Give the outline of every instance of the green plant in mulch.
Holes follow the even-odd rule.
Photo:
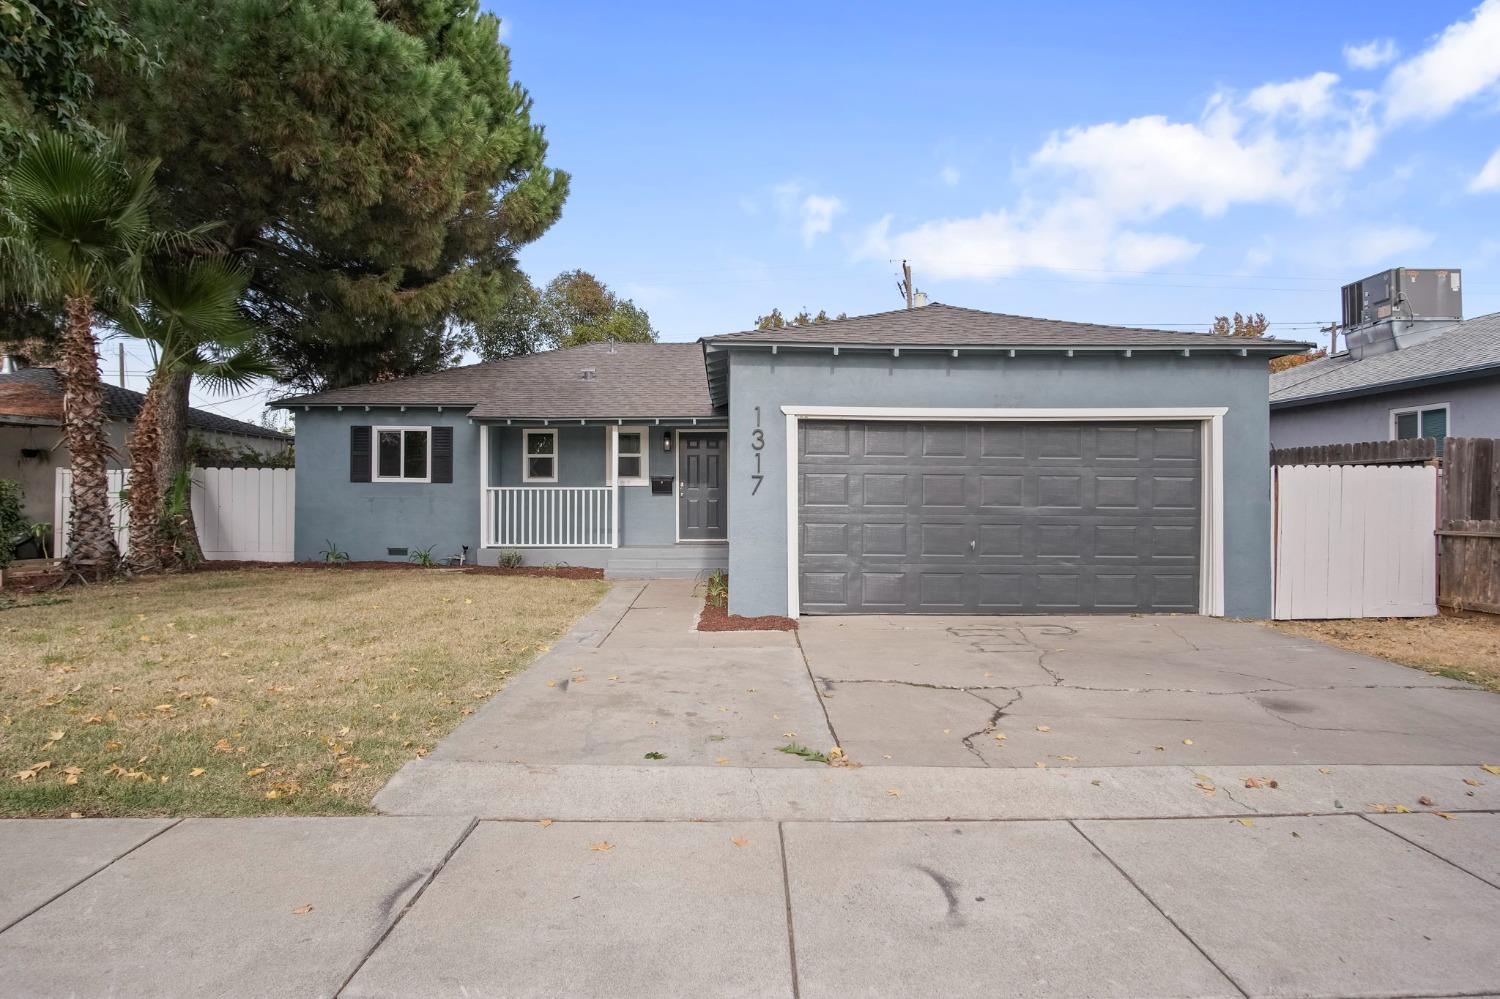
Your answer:
[[[497,565],[503,568],[516,568],[522,566],[523,562],[523,555],[519,550],[513,549],[504,549],[499,552],[497,560]]]
[[[791,755],[797,756],[809,762],[828,764],[830,761],[829,757],[825,754],[796,743],[790,743],[783,746],[777,747],[777,751]]]
[[[325,563],[336,565],[344,565],[350,562],[350,557],[346,551],[339,549],[333,541],[327,539],[325,549],[319,552]]]
[[[722,609],[727,606],[728,586],[728,574],[722,570],[715,570],[708,578],[706,582],[706,590],[708,602],[716,608]]]
[[[437,559],[432,555],[435,545],[430,545],[424,548],[418,548],[411,551],[408,557],[409,561],[417,565],[424,567],[435,567],[437,564]]]

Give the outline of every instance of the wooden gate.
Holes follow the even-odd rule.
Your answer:
[[[1443,517],[1439,533],[1442,553],[1440,603],[1446,607],[1500,614],[1500,462],[1497,458],[1496,440],[1488,438],[1451,438],[1446,441],[1444,460]]]
[[[1437,525],[1438,470],[1435,466],[1291,465],[1274,467],[1274,616],[1278,619],[1307,619],[1432,616],[1437,613],[1435,529]]]

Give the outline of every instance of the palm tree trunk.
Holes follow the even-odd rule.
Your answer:
[[[65,321],[59,349],[59,365],[63,383],[63,435],[71,456],[72,481],[68,554],[64,557],[67,569],[95,579],[114,573],[119,559],[110,513],[107,470],[111,449],[104,432],[103,395],[96,344],[92,331],[92,302],[87,296],[68,296],[65,301]]]
[[[162,563],[163,536],[161,526],[163,515],[163,490],[159,479],[160,439],[160,415],[164,390],[168,377],[159,370],[152,375],[146,395],[130,436],[129,447],[131,462],[130,495],[130,543],[127,561],[133,569],[144,572],[159,569]]]
[[[178,476],[191,473],[186,456],[188,430],[187,415],[192,375],[191,371],[169,375],[159,412],[160,426],[160,453],[158,480],[161,495],[166,496]],[[176,546],[162,555],[169,563],[178,560],[191,564],[203,560],[190,502],[178,514],[178,525],[171,542]]]

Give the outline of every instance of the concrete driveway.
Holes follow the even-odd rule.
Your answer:
[[[432,753],[405,768],[376,799],[383,816],[339,819],[14,821],[0,824],[0,982],[15,996],[900,996],[1500,996],[1500,777],[1478,764],[1500,764],[1500,696],[1243,624],[1188,618],[1058,619],[810,619],[797,634],[704,635],[691,629],[697,601],[685,583],[618,586],[596,611]],[[854,766],[815,765],[776,750],[791,741],[821,750],[841,744]]]

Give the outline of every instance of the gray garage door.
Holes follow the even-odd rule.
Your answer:
[[[1198,610],[1201,493],[1199,424],[802,422],[799,429],[800,600],[803,613],[1074,613],[1189,612]]]

